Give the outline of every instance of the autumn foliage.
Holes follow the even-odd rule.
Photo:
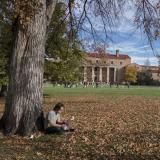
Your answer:
[[[127,82],[131,82],[135,83],[137,80],[137,68],[134,66],[127,66],[125,70],[125,79]]]

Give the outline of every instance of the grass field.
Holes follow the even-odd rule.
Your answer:
[[[119,88],[114,87],[110,88],[106,86],[104,86],[97,88],[90,87],[84,88],[81,86],[77,88],[65,88],[61,86],[57,87],[59,86],[54,87],[53,85],[45,85],[44,88],[44,94],[47,94],[51,96],[51,97],[56,96],[92,96],[124,96],[128,95],[133,96],[160,96],[160,87],[145,87],[131,86],[128,90],[128,88],[124,86],[120,86]]]
[[[77,131],[73,133],[59,136],[55,135],[43,135],[38,138],[31,139],[14,136],[10,137],[5,137],[0,133],[0,160],[79,160],[160,160],[160,102],[160,88],[138,88],[134,87],[129,89],[125,88],[82,88],[68,88],[45,86],[44,89],[44,93],[49,95],[44,102],[44,111],[47,112],[51,109],[54,104],[60,101],[64,103],[66,107],[63,115],[64,119],[75,115],[75,119],[71,124]],[[3,112],[4,101],[0,100],[0,112]]]

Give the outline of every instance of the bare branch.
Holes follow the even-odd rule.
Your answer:
[[[95,20],[98,19],[97,24],[100,19],[101,19],[102,24],[106,37],[106,41],[109,40],[113,41],[109,38],[109,33],[108,35],[109,30],[112,31],[112,30],[118,23],[116,23],[116,21],[118,22],[119,18],[119,17],[122,13],[125,1],[126,0],[120,0],[122,1],[116,0],[83,0],[83,4],[81,4],[81,15],[80,13],[79,17],[75,17],[74,20],[77,22],[73,22],[76,24],[76,28],[77,32],[87,30],[89,29],[85,29],[84,26],[90,27],[90,32],[95,42],[96,42],[96,32],[97,34],[96,27],[96,23],[92,21],[93,15]],[[88,24],[90,25],[85,25]]]
[[[58,1],[59,0],[47,0],[46,3],[46,13],[47,21],[47,25],[48,27],[51,21],[52,15],[54,11],[56,4]]]
[[[153,51],[154,56],[155,55],[154,51],[153,42],[159,38],[160,32],[160,16],[158,12],[159,12],[157,6],[158,3],[152,1],[146,0],[137,0],[135,4],[137,11],[136,9],[135,23],[137,24],[138,28],[141,28],[146,35],[148,39],[150,45]]]

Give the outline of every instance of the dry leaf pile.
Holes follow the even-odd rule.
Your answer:
[[[66,107],[63,117],[66,118],[74,116],[75,120],[72,123],[72,127],[76,129],[76,132],[60,136],[54,135],[44,135],[39,138],[31,139],[27,139],[19,137],[1,138],[2,143],[0,147],[0,155],[0,159],[12,160],[10,159],[21,160],[23,159],[28,160],[42,160],[46,159],[51,160],[107,160],[105,159],[114,160],[133,160],[143,159],[145,160],[149,159],[156,160],[160,159],[160,99],[158,98],[132,97],[123,97],[116,98],[108,97],[102,97],[97,99],[96,97],[81,97],[63,98],[62,103],[63,101]],[[47,99],[44,109],[47,113],[52,107],[52,105],[61,100],[59,98],[55,98],[51,99]]]

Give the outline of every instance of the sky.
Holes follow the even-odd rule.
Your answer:
[[[160,50],[160,45],[157,44],[159,43],[155,43],[154,48],[154,52],[152,49],[146,37],[141,30],[137,29],[133,21],[134,21],[134,11],[129,8],[131,7],[127,6],[124,15],[120,19],[119,25],[112,29],[112,31],[111,32],[108,28],[107,33],[109,38],[106,40],[105,32],[104,31],[103,26],[99,18],[93,16],[91,19],[92,22],[94,27],[95,27],[97,36],[95,38],[97,43],[106,43],[106,51],[110,53],[115,53],[115,49],[119,49],[121,54],[128,54],[131,58],[133,63],[144,65],[147,59],[149,59],[151,65],[158,65],[157,59],[154,54],[159,54]],[[81,39],[83,40],[84,46],[88,46],[86,48],[87,51],[93,51],[93,42],[94,44],[93,36],[89,34],[81,32]],[[86,27],[90,28],[90,25],[86,23]]]

